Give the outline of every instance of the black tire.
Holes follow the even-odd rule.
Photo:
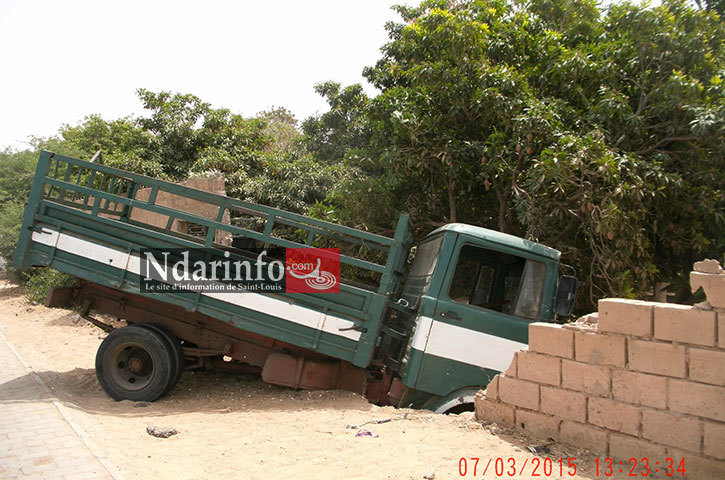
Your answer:
[[[114,331],[107,336],[101,344],[96,354],[96,375],[103,390],[114,400],[154,401],[163,395],[167,386],[172,378],[174,364],[176,360],[163,335],[156,331],[138,326],[132,325]]]
[[[171,350],[172,360],[174,360],[171,379],[164,392],[165,395],[177,384],[181,377],[185,366],[185,359],[180,341],[176,335],[167,328],[159,324],[143,323],[139,323],[134,325],[156,331],[162,335],[166,341],[168,346]]]

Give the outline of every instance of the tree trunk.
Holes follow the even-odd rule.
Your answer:
[[[504,233],[511,233],[511,229],[510,224],[508,217],[508,210],[507,208],[508,198],[510,198],[510,187],[505,194],[502,189],[498,184],[494,184],[494,190],[497,196],[499,203],[498,221],[499,225],[499,230]]]
[[[456,198],[455,197],[455,181],[450,175],[448,178],[448,190],[449,212],[449,219],[451,223],[457,222]]]
[[[654,296],[653,301],[657,302],[667,303],[667,294],[668,292],[666,288],[669,284],[665,282],[657,282],[654,286]]]

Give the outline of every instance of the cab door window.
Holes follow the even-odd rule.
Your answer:
[[[448,293],[450,299],[456,302],[496,311],[534,321],[538,317],[545,278],[546,268],[543,263],[521,257],[471,245],[464,245],[461,250]]]

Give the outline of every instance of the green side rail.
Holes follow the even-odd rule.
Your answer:
[[[349,361],[359,366],[367,366],[379,334],[388,299],[399,294],[406,261],[413,239],[407,215],[401,215],[392,238],[261,205],[248,202],[49,152],[41,151],[13,260],[17,269],[40,265],[48,266],[95,283],[131,293],[142,294],[229,322],[240,328]],[[209,248],[221,254],[230,247],[214,242],[218,231],[251,239],[268,248],[338,247],[340,251],[342,277],[339,294],[266,294],[306,308],[341,317],[353,322],[360,335],[358,342],[278,321],[272,315],[255,313],[198,294],[180,293],[145,293],[139,291],[140,277],[31,240],[34,232],[45,228],[60,232],[122,252],[138,255],[143,248]],[[203,204],[217,214],[209,218],[159,204],[156,200],[162,195],[179,197]],[[170,230],[177,220],[204,227],[204,235],[199,237]],[[139,212],[148,212],[167,219],[165,228],[139,219]],[[346,280],[346,273],[359,273],[369,281],[364,285]],[[238,220],[243,226],[222,222],[225,216]],[[149,193],[143,200],[136,197],[141,190]]]

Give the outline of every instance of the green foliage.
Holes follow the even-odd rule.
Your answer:
[[[302,136],[300,132],[297,128],[297,120],[291,112],[283,107],[274,107],[270,109],[259,113],[258,117],[266,121],[264,133],[273,140],[265,147],[267,151],[281,152],[287,154],[291,154],[297,151],[299,142]]]
[[[219,173],[225,176],[227,192],[230,196],[300,212],[324,198],[333,185],[344,175],[342,168],[319,163],[305,154],[296,120],[289,110],[279,107],[260,112],[257,117],[247,118],[225,109],[215,109],[194,95],[138,89],[138,94],[148,114],[138,118],[126,117],[109,121],[92,114],[76,126],[64,125],[56,138],[36,139],[34,147],[87,159],[100,150],[103,155],[99,161],[107,165],[166,180],[181,181],[191,176]],[[37,153],[28,151],[21,154],[35,161]],[[0,197],[5,178],[0,171]],[[18,198],[28,197],[24,191]]]
[[[354,119],[366,136],[359,142],[340,142],[346,149],[329,154],[324,139],[349,139],[349,123],[327,121],[324,113],[310,125],[326,127],[306,130],[310,150],[322,160],[342,159],[354,173],[326,199],[325,208],[348,223],[389,232],[398,210],[410,213],[420,235],[445,222],[462,221],[520,235],[561,249],[583,277],[588,305],[605,295],[641,296],[657,281],[679,282],[695,261],[707,256],[722,257],[725,246],[725,175],[724,24],[715,14],[671,0],[658,7],[621,3],[601,12],[593,0],[536,0],[515,4],[497,0],[457,1],[429,0],[416,7],[396,7],[405,22],[388,25],[390,41],[382,48],[382,58],[363,73],[382,93],[338,106],[339,84],[323,92],[337,117]]]
[[[15,272],[11,265],[12,255],[18,239],[22,223],[22,217],[24,209],[24,203],[13,200],[3,203],[0,207],[0,255],[5,261],[7,271],[14,274]]]
[[[231,196],[302,213],[325,198],[329,191],[345,174],[341,167],[313,161],[300,144],[301,133],[296,129],[297,121],[285,108],[273,108],[249,119],[225,109],[216,109],[192,95],[150,91],[142,89],[137,92],[147,113],[139,118],[127,117],[108,121],[97,115],[90,115],[77,125],[63,125],[55,137],[34,139],[34,149],[21,152],[0,151],[0,255],[9,262],[19,234],[22,214],[34,173],[39,149],[45,149],[87,160],[100,150],[103,156],[95,160],[110,166],[172,181],[181,181],[191,176],[219,173],[225,175],[227,192]],[[27,280],[31,297],[41,303],[50,287],[68,284],[70,277],[48,269],[37,269],[19,279]]]
[[[0,205],[4,204],[11,201],[20,202],[24,202],[28,195],[34,174],[37,161],[37,155],[31,151],[17,152],[13,152],[8,150],[0,152]]]
[[[173,94],[169,92],[152,92],[145,89],[139,89],[138,94],[145,109],[151,112],[150,117],[143,117],[138,120],[140,127],[151,135],[151,144],[148,152],[153,160],[162,165],[166,174],[173,178],[184,178],[190,168],[196,160],[198,152],[203,149],[204,136],[198,125],[204,121],[206,116],[212,112],[209,104],[201,101],[198,97],[188,94]]]
[[[695,3],[701,8],[705,8],[706,10],[715,12],[722,17],[725,13],[725,0],[695,0]]]
[[[13,152],[9,150],[0,152],[0,257],[6,260],[8,271],[13,272],[10,262],[19,234],[22,222],[22,216],[25,202],[28,196],[37,162],[37,156],[32,152]]]
[[[72,286],[76,282],[76,278],[59,271],[49,268],[40,268],[32,271],[28,276],[27,284],[29,300],[38,303],[44,303],[51,288],[58,287]]]
[[[328,112],[306,119],[301,126],[304,134],[302,141],[309,152],[313,153],[317,160],[327,163],[339,163],[351,149],[362,148],[368,146],[370,135],[369,123],[366,115],[369,100],[363,91],[361,85],[356,84],[343,89],[339,83],[327,81],[316,85],[314,90],[326,99],[330,108]]]
[[[149,149],[153,141],[151,133],[141,128],[133,118],[127,117],[105,122],[99,115],[90,115],[80,124],[76,126],[65,125],[60,129],[65,144],[72,145],[85,154],[92,154],[100,150],[104,156],[112,158],[118,155],[144,157],[144,153]]]
[[[273,206],[293,212],[306,213],[309,207],[324,200],[327,194],[345,175],[345,170],[339,166],[323,164],[315,161],[309,156],[303,156],[298,158],[275,155],[269,155],[262,158],[262,170],[256,175],[250,176],[243,185],[246,200],[254,202]]]

